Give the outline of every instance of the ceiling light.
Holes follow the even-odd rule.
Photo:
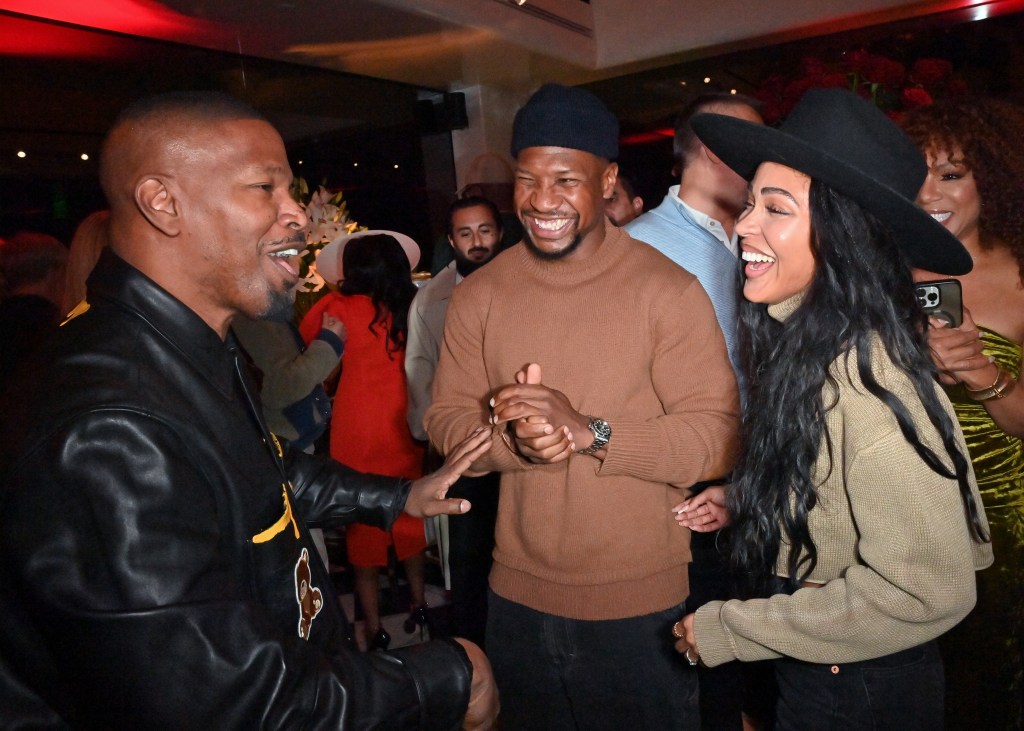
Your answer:
[[[82,153],[80,157],[83,161],[87,161],[89,159],[89,155],[86,153]]]
[[[17,153],[17,157],[21,158],[25,158],[26,157],[26,153],[24,151],[20,151],[20,149]]]
[[[705,77],[704,79],[704,83],[707,84],[708,84],[711,82],[711,78],[709,77]]]

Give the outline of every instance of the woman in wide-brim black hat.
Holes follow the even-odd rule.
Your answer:
[[[744,265],[740,336],[749,392],[745,410],[743,449],[727,494],[734,566],[750,581],[752,599],[709,603],[674,626],[679,651],[712,667],[731,660],[777,660],[777,728],[941,728],[943,707],[942,664],[933,641],[968,614],[975,601],[974,571],[992,563],[986,523],[964,443],[946,398],[937,385],[923,335],[925,319],[915,296],[911,265],[953,275],[969,271],[972,261],[959,242],[914,203],[927,169],[917,148],[878,109],[848,91],[834,89],[809,91],[779,130],[720,115],[698,115],[692,123],[701,141],[734,170],[752,179],[747,207],[736,222]],[[682,522],[697,529],[708,506],[695,506]]]

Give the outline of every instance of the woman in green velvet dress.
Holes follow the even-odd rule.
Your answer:
[[[914,110],[903,125],[928,158],[929,173],[917,203],[956,235],[974,259],[974,270],[959,278],[963,291],[964,323],[957,329],[933,318],[928,342],[965,435],[990,526],[995,565],[979,573],[977,609],[940,641],[947,677],[947,728],[952,729],[1024,729],[1024,677],[1024,443],[1024,387],[1019,386],[1024,328],[1024,146],[1024,109],[994,100],[974,100],[935,105]],[[914,273],[918,281],[942,278],[923,271]]]

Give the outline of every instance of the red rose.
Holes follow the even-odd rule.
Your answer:
[[[845,52],[842,55],[842,64],[844,68],[850,72],[855,73],[862,74],[866,68],[871,57],[865,50],[861,49],[860,50]]]
[[[951,77],[953,70],[953,65],[948,61],[943,59],[929,58],[924,58],[916,61],[912,68],[910,79],[913,83],[929,86],[940,82]]]
[[[932,104],[933,100],[931,96],[925,89],[918,87],[908,87],[903,90],[902,95],[902,104],[904,109],[908,111],[922,106],[926,106]]]
[[[864,73],[864,77],[872,83],[890,87],[896,87],[902,84],[906,76],[906,71],[904,65],[885,57],[879,56],[872,56]]]

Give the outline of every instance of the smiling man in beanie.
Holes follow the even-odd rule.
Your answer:
[[[516,159],[515,206],[525,232],[523,244],[507,250],[455,290],[448,312],[443,347],[425,427],[442,453],[480,425],[491,425],[496,439],[472,469],[502,474],[486,643],[503,700],[502,728],[698,729],[696,674],[672,652],[670,628],[688,593],[689,531],[676,525],[670,511],[697,481],[719,477],[730,471],[738,421],[738,397],[723,338],[708,298],[696,279],[649,246],[634,240],[604,217],[603,202],[616,183],[618,122],[597,98],[583,90],[548,84],[536,92],[514,118],[512,153]]]

